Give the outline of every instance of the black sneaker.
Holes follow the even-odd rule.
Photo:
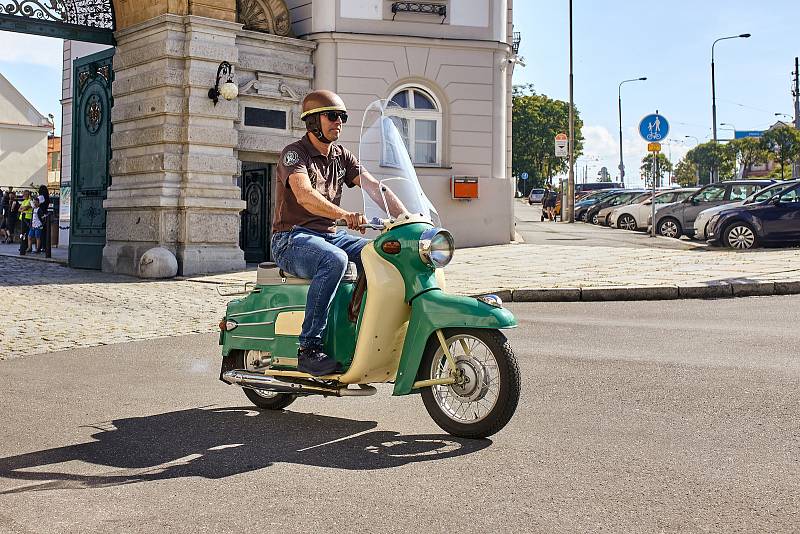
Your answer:
[[[331,374],[337,371],[338,367],[336,360],[318,349],[300,347],[298,350],[298,371],[305,372],[314,376],[322,376]]]

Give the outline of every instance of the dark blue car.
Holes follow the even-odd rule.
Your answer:
[[[800,243],[800,180],[786,182],[787,187],[768,199],[723,210],[711,218],[708,224],[708,242],[715,244],[720,244],[739,249],[750,249],[762,244],[779,244]]]

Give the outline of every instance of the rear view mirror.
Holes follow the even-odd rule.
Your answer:
[[[650,205],[652,204],[652,200],[648,199],[643,202],[644,205]]]
[[[771,199],[772,204],[776,205],[776,206],[781,204],[781,200],[779,196],[776,196]]]
[[[698,205],[700,202],[699,198],[691,197],[692,198],[688,199],[689,202],[694,205]]]

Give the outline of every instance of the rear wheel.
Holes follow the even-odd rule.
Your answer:
[[[725,244],[732,248],[744,250],[753,248],[757,246],[757,237],[754,230],[749,224],[742,222],[734,222],[726,228],[723,233]]]
[[[263,390],[243,388],[243,392],[252,403],[259,408],[270,410],[280,410],[287,407],[296,400],[297,396],[291,394],[274,392]],[[245,369],[249,371],[257,370],[252,359],[247,356],[251,351],[237,350],[235,358],[237,369]]]
[[[619,228],[627,230],[636,230],[637,227],[635,218],[632,215],[624,214],[619,219],[617,224]]]
[[[671,217],[668,217],[661,220],[658,224],[657,228],[659,235],[672,238],[680,238],[682,234],[681,224],[675,219]]]
[[[591,222],[592,224],[597,225],[600,223],[599,217],[597,213],[595,213],[592,215]]]
[[[423,389],[421,395],[426,409],[437,425],[452,435],[468,438],[483,438],[495,434],[509,422],[517,407],[520,393],[520,373],[516,359],[506,338],[500,331],[479,329],[449,329],[444,332],[447,347],[456,362],[458,382],[450,385],[433,386]],[[419,376],[421,380],[448,378],[451,374],[449,363],[435,334],[429,342],[422,360]]]

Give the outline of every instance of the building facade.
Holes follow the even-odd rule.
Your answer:
[[[315,87],[338,91],[348,106],[351,118],[340,141],[355,152],[363,110],[375,99],[391,99],[403,108],[401,126],[423,187],[460,247],[506,243],[513,236],[511,146],[512,5],[510,0],[450,0],[424,3],[377,0],[238,0],[207,5],[153,1],[134,9],[136,2],[115,4],[117,27],[113,66],[109,175],[110,182],[104,195],[105,227],[102,269],[136,275],[139,258],[148,249],[159,245],[175,253],[182,275],[243,268],[246,261],[260,261],[269,258],[270,221],[274,199],[275,164],[283,147],[304,134],[304,125],[299,118],[302,98]],[[67,135],[74,86],[65,82],[62,180],[68,186],[77,143]],[[223,60],[232,64],[240,95],[232,100],[211,101],[209,91],[220,73]],[[453,176],[478,178],[477,199],[453,200],[451,183]],[[65,81],[77,72],[66,61],[76,56],[65,44]],[[343,203],[359,210],[360,194],[351,191]],[[72,215],[83,213],[73,205]]]
[[[53,125],[49,119],[42,114],[0,73],[0,163],[0,186],[28,187],[46,184],[48,179],[47,168],[48,134],[52,133]]]

